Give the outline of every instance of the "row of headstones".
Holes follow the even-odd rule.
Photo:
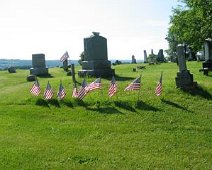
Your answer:
[[[148,59],[146,50],[144,50],[144,63],[148,63],[149,62],[151,64],[153,64],[155,61],[152,59],[155,57],[157,58],[155,59],[159,62],[164,62],[165,60],[164,54],[163,53],[163,49],[160,49],[157,55],[156,56],[153,52],[153,49],[151,49],[150,59],[148,62]],[[136,60],[135,56],[133,55],[132,54],[132,59],[131,63],[133,64],[137,63]]]

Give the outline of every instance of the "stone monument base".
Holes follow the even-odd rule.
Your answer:
[[[48,75],[48,68],[30,68],[30,75],[42,76],[43,75]]]
[[[111,76],[115,75],[115,70],[113,69],[97,69],[93,70],[79,70],[78,72],[78,76],[81,77],[89,76],[94,77],[113,77]]]
[[[177,78],[176,76],[175,80],[177,88],[187,89],[189,88],[193,88],[197,86],[197,83],[195,82],[193,82],[193,74],[191,74],[189,70],[185,70],[187,71],[178,72],[177,74]]]
[[[212,61],[210,60],[211,61],[207,61],[202,63],[204,69],[205,68],[212,68]]]

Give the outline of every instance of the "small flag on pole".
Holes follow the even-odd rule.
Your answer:
[[[92,91],[98,89],[102,88],[101,87],[101,78],[97,78],[97,79],[88,85],[87,88],[88,91]]]
[[[124,90],[125,91],[129,91],[140,90],[140,86],[141,82],[140,84],[141,78],[141,76],[140,76],[137,78],[127,86]]]
[[[36,79],[30,91],[30,93],[31,93],[36,96],[38,96],[40,94],[41,90],[38,80]]]
[[[72,93],[72,97],[75,98],[79,97],[78,96],[78,93],[76,85],[74,83],[74,88]]]
[[[79,98],[81,100],[84,98],[89,91],[88,92],[86,80],[84,79],[81,86],[80,90],[79,90],[77,98]]]
[[[62,83],[60,80],[60,84],[59,89],[57,95],[58,99],[63,100],[64,96],[65,98],[66,93],[64,87],[63,88]]]
[[[63,62],[69,58],[69,55],[67,51],[66,51],[60,59],[61,62]]]
[[[162,92],[162,71],[161,73],[160,80],[158,81],[155,91],[156,96],[160,96]]]
[[[47,100],[51,99],[53,95],[53,91],[49,82],[48,80],[47,86],[44,93],[44,98]]]
[[[109,97],[112,97],[117,91],[117,86],[116,81],[114,76],[113,75],[111,82],[108,92]]]

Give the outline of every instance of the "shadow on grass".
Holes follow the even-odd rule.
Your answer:
[[[88,106],[89,105],[82,100],[76,99],[75,98],[74,103],[75,103],[79,106],[81,106],[87,108]]]
[[[133,112],[137,112],[136,111],[128,102],[120,101],[114,101],[115,106],[116,106],[123,109]]]
[[[93,108],[86,108],[86,110],[100,112],[98,113],[105,114],[122,114],[122,112],[121,112],[117,109],[113,107],[107,106],[109,107],[105,107]]]
[[[141,110],[152,111],[156,111],[154,112],[158,111],[162,111],[161,110],[155,107],[145,103],[146,102],[141,101],[138,101],[136,105],[136,108]]]
[[[136,78],[134,77],[122,77],[118,75],[115,75],[115,79],[118,81],[123,81],[134,80]]]
[[[42,99],[37,99],[36,103],[35,104],[39,106],[48,107],[49,108],[48,102],[46,100]]]
[[[192,89],[186,90],[182,90],[186,93],[188,93],[194,96],[199,96],[208,100],[212,100],[212,94],[211,94],[206,90],[201,87],[202,86],[198,86]]]
[[[50,99],[52,100],[48,100],[47,102],[52,105],[56,107],[60,108],[60,105],[57,99]]]
[[[64,105],[68,107],[73,108],[73,104],[69,101],[61,101]]]
[[[192,111],[189,110],[185,107],[181,106],[178,104],[168,100],[162,99],[161,100],[162,102],[173,107],[175,107],[182,110],[190,112]]]

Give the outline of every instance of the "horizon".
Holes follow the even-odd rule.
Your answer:
[[[21,0],[19,1],[11,0],[3,2],[0,8],[0,44],[1,48],[0,53],[0,59],[14,59],[31,60],[32,54],[40,53],[44,53],[46,60],[57,60],[63,55],[65,51],[68,51],[71,60],[78,60],[80,55],[83,50],[83,39],[90,36],[94,32],[100,32],[100,35],[107,38],[108,60],[130,60],[133,54],[137,60],[143,60],[144,52],[145,49],[149,55],[152,49],[156,55],[160,48],[164,50],[168,49],[168,43],[165,39],[168,31],[170,17],[172,8],[179,4],[178,0],[173,0],[166,2],[160,2],[157,0],[151,0],[147,1],[143,0],[91,0],[88,2],[85,0],[71,1],[65,0],[55,1],[45,0],[43,1],[39,0],[33,1]]]

